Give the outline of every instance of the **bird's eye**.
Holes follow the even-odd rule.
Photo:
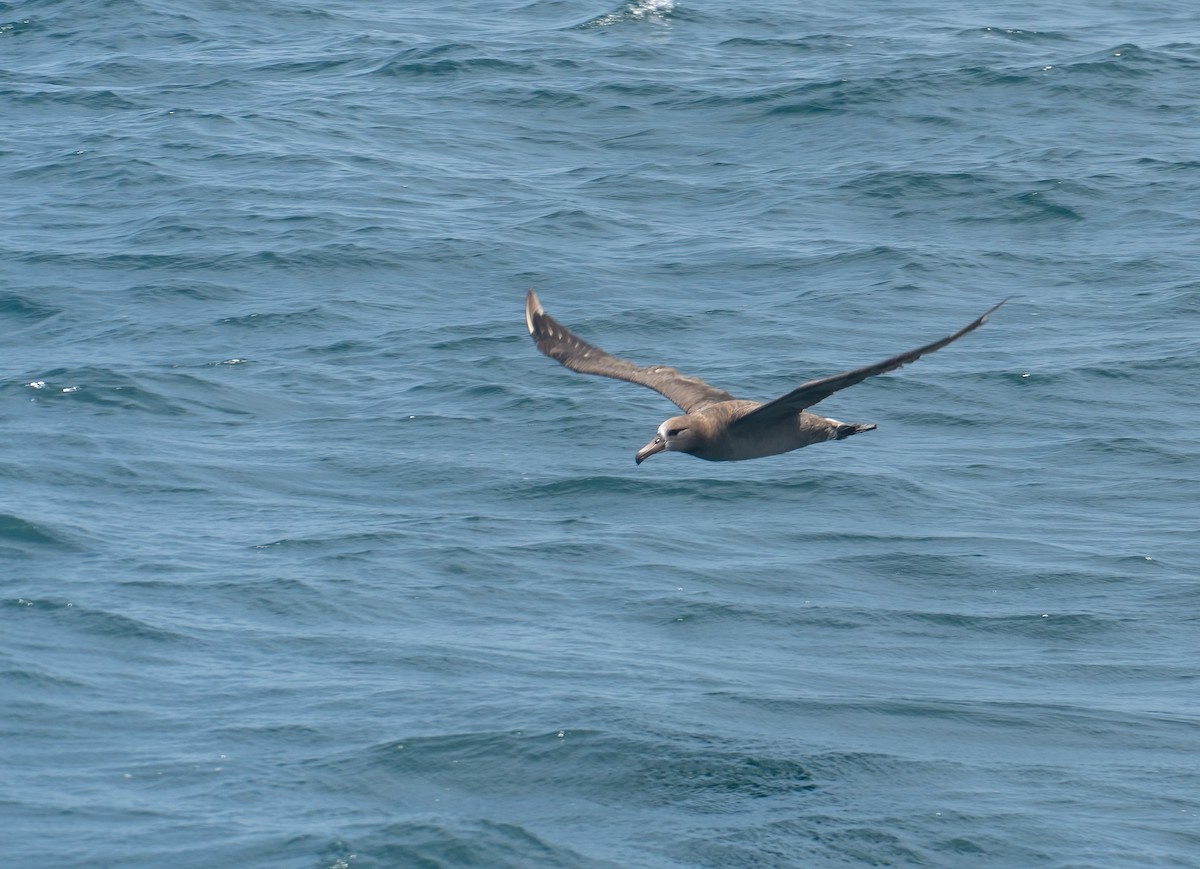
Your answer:
[[[667,437],[675,437],[679,435],[684,429],[677,428],[675,429],[671,429],[667,431]]]

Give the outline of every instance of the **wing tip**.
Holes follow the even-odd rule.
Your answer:
[[[978,320],[978,324],[981,325],[987,322],[991,315],[1013,298],[1013,296],[1009,295],[993,306],[982,315]]]
[[[536,294],[530,288],[527,293],[525,312],[526,323],[529,334],[536,337],[536,330],[534,320],[535,316],[545,314]]]

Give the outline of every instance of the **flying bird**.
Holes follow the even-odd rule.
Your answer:
[[[695,377],[686,376],[674,368],[658,365],[638,366],[581,339],[545,312],[532,289],[526,299],[526,324],[536,346],[544,354],[576,372],[604,376],[639,384],[661,393],[685,413],[662,422],[653,438],[634,455],[638,465],[650,456],[663,451],[683,452],[710,461],[733,461],[757,458],[789,452],[818,442],[841,439],[876,428],[875,423],[846,423],[807,412],[811,407],[840,390],[871,377],[889,372],[942,348],[981,326],[1005,302],[1007,298],[955,333],[941,339],[877,363],[802,384],[795,389],[767,403],[740,399]]]

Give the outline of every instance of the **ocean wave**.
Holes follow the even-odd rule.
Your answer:
[[[464,733],[424,737],[416,736],[377,746],[366,753],[327,764],[329,768],[347,773],[367,763],[376,779],[384,768],[389,776],[412,775],[430,778],[446,785],[494,788],[503,793],[530,794],[550,792],[596,800],[602,803],[618,801],[649,807],[688,804],[712,811],[746,800],[800,796],[816,788],[803,764],[766,750],[756,751],[729,741],[668,732],[639,736],[595,729],[564,729],[532,734],[519,731]]]
[[[499,869],[527,869],[534,866],[557,867],[572,866],[581,869],[617,869],[617,864],[591,858],[565,842],[556,842],[551,834],[536,835],[528,828],[487,818],[471,817],[449,817],[442,813],[431,812],[409,819],[374,825],[360,824],[339,843],[338,853],[353,858],[353,863],[339,864],[387,869],[399,866],[416,866],[495,867]]]
[[[86,406],[99,410],[128,412],[132,411],[167,416],[181,416],[187,413],[186,405],[175,397],[151,387],[145,382],[127,374],[107,368],[82,367],[74,369],[54,369],[40,373],[36,378],[25,384],[32,400],[39,403],[61,403]]]
[[[669,23],[675,8],[675,0],[632,0],[610,12],[588,20],[575,26],[576,29],[606,28],[630,22],[646,22],[662,25]]]
[[[28,618],[50,622],[57,629],[67,629],[100,638],[115,640],[147,641],[154,644],[190,642],[191,638],[180,632],[129,614],[59,599],[32,597],[0,601],[0,606]]]
[[[55,316],[62,312],[62,308],[32,299],[29,294],[10,292],[0,295],[0,317],[13,320],[19,323],[37,323]]]
[[[0,513],[0,546],[25,548],[29,545],[55,547],[74,548],[70,535],[62,533],[50,525],[31,521],[14,514]]]

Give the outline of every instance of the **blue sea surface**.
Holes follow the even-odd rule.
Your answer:
[[[5,867],[161,867],[682,869],[686,867],[1200,867],[1200,9],[1193,0],[792,2],[456,0],[437,5],[360,0],[0,0],[0,328],[5,348],[0,386],[0,839]],[[1011,296],[984,327],[917,363],[832,396],[815,410],[879,430],[755,462],[713,463],[666,453],[636,467],[632,455],[676,408],[647,388],[571,372],[536,352],[522,318],[529,287],[551,314],[615,355],[677,367],[742,397],[768,400],[807,380],[876,361],[951,333]]]

